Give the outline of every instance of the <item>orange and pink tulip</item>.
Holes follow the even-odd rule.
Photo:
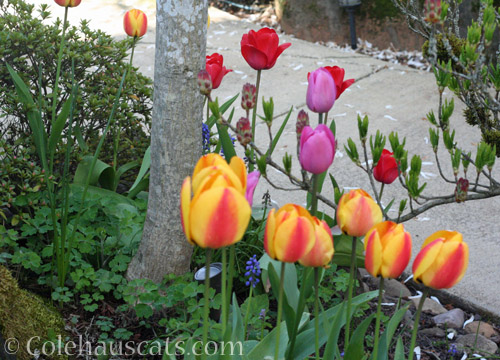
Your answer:
[[[369,230],[364,239],[365,257],[365,268],[372,276],[376,277],[380,276],[384,278],[396,278],[400,276],[410,261],[412,244],[410,233],[405,232],[402,224],[397,224],[390,221],[385,221],[376,225]]]
[[[286,204],[277,211],[274,208],[268,215],[264,237],[264,247],[268,255],[272,258],[280,261],[293,263],[300,259],[312,249],[316,241],[314,220],[307,210],[300,206],[293,204]]]
[[[125,32],[130,36],[135,37],[140,37],[144,36],[147,30],[147,17],[143,11],[136,9],[132,9],[127,12],[124,16],[124,22],[123,20],[124,28]]]
[[[330,227],[328,226],[326,222],[315,217],[313,217],[315,234],[315,243],[311,250],[305,255],[299,259],[299,263],[304,266],[313,267],[323,267],[327,268],[334,254],[334,244]]]
[[[74,7],[78,6],[81,2],[81,0],[55,0],[55,3],[63,7]]]
[[[229,165],[219,154],[209,154],[202,157],[198,162],[194,170],[193,177],[187,177],[184,181],[181,192],[181,223],[187,239],[191,244],[206,248],[216,249],[233,244],[241,240],[249,223],[251,212],[250,206],[245,197],[247,177],[245,164],[241,158],[233,157]]]
[[[465,274],[468,265],[469,253],[468,245],[463,240],[462,234],[455,231],[443,231],[436,232],[427,238],[424,243],[421,250],[414,261],[412,269],[415,281],[420,282],[429,287],[436,289],[446,289],[450,288],[459,282]]]
[[[339,201],[336,214],[337,223],[343,233],[352,236],[360,237],[365,235],[368,231],[371,228],[382,221],[382,213],[380,208],[367,192],[361,189],[355,189],[343,195]]]

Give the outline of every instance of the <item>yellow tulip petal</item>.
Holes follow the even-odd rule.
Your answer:
[[[365,247],[366,251],[365,258],[365,268],[372,276],[376,277],[380,274],[380,270],[382,266],[382,245],[380,239],[379,232],[375,229],[371,229],[367,234],[365,238]]]
[[[243,190],[243,194],[245,194],[246,189],[247,185],[247,173],[246,166],[244,160],[239,157],[235,156],[234,155],[231,159],[229,166],[234,172],[240,180],[241,186]]]
[[[420,251],[417,255],[413,263],[412,270],[415,280],[419,281],[421,276],[431,267],[440,252],[443,245],[443,241],[440,237],[429,244]]]
[[[460,233],[456,231],[450,231],[442,230],[434,233],[427,238],[423,244],[422,249],[430,243],[439,238],[441,238],[445,240],[446,241],[462,241],[463,239],[461,233]]]
[[[385,242],[382,258],[381,276],[385,278],[395,278],[399,277],[409,263],[411,256],[411,237],[409,233],[402,231],[403,227],[398,228],[402,230],[397,233],[390,232],[383,237]]]
[[[269,256],[273,259],[276,259],[276,257],[274,249],[274,237],[276,224],[275,217],[275,209],[273,208],[270,212],[268,216],[265,230],[264,239],[264,246],[265,250]]]
[[[328,263],[330,263],[334,253],[334,248],[332,235],[331,230],[326,223],[327,222],[321,221],[321,222],[316,218],[314,218],[315,224],[314,223],[315,235],[315,241],[314,245],[311,250],[299,259],[299,263],[304,266],[315,267],[326,267]]]
[[[191,239],[190,232],[190,224],[189,220],[191,201],[191,181],[190,177],[186,177],[183,183],[181,190],[181,224],[187,239],[190,244],[195,245]]]
[[[451,241],[449,242],[444,242],[439,254],[430,268],[422,275],[422,280],[426,285],[436,289],[450,288],[456,284],[464,276],[468,263],[468,247],[465,242]]]
[[[237,242],[242,238],[250,220],[251,210],[249,205],[244,196],[233,188],[216,187],[202,192],[192,203],[190,216],[191,230],[191,236],[198,246],[205,248],[207,247],[215,249],[233,244]]]

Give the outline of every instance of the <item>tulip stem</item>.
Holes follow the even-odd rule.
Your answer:
[[[229,247],[229,264],[227,293],[226,296],[227,298],[226,303],[226,307],[227,307],[226,311],[228,311],[229,307],[230,302],[231,304],[232,290],[233,280],[233,276],[235,257],[235,246],[234,244]]]
[[[318,124],[322,124],[323,122],[323,113],[318,113]]]
[[[376,318],[375,331],[375,335],[373,353],[373,358],[376,359],[378,358],[379,332],[380,330],[380,324],[381,306],[383,294],[384,284],[384,278],[382,277],[380,278],[379,289],[379,293],[377,307]]]
[[[319,345],[319,267],[315,267],[314,269],[315,287],[315,304],[314,308],[315,314],[315,352],[316,360],[320,360]]]
[[[114,134],[113,135],[114,140],[113,153],[113,170],[116,172],[118,160],[117,158],[118,156],[120,134],[118,121],[114,120],[113,129]],[[132,67],[133,60],[135,48],[137,40],[137,36],[134,36],[131,50],[131,54],[128,65],[127,70],[126,81],[130,74]],[[115,178],[114,188],[115,190],[118,185],[119,178]]]
[[[228,299],[226,295],[227,281],[227,264],[226,247],[223,247],[221,257],[222,255],[222,311],[222,338],[224,339],[226,331],[227,316],[227,312],[228,308],[227,309],[226,303]]]
[[[312,177],[312,184],[311,197],[312,195],[311,202],[311,210],[310,212],[312,216],[316,216],[318,201],[317,194],[319,186],[319,175],[315,174]]]
[[[275,347],[275,353],[274,360],[278,360],[279,359],[280,337],[280,330],[282,313],[283,291],[284,282],[285,270],[285,262],[281,263],[280,283],[279,290],[278,307],[277,328],[277,333]]]
[[[252,138],[255,142],[256,117],[259,97],[259,92],[261,76],[261,70],[257,70],[256,89],[256,94],[255,98],[256,100],[255,105],[253,109],[252,120],[251,128],[252,132]],[[253,171],[254,169],[254,150],[252,147],[251,152],[251,157],[249,163],[249,172]]]
[[[384,189],[384,185],[386,184],[382,183],[381,186],[380,191],[378,197],[378,198],[381,203],[382,198],[382,196]]]
[[[354,273],[355,267],[356,257],[357,237],[354,236],[352,240],[352,246],[350,270],[350,274],[348,288],[348,294],[346,314],[345,342],[345,349],[349,344],[350,329],[351,317],[351,307],[353,287],[354,278],[355,274]]]
[[[209,318],[209,300],[210,278],[210,266],[212,255],[213,250],[207,247],[206,252],[205,278],[204,301],[203,327],[203,336],[202,347],[206,346],[208,338]],[[202,359],[206,359],[206,354],[203,350]]]
[[[415,317],[412,335],[409,352],[410,352],[409,355],[408,360],[413,360],[417,334],[420,317],[425,300],[427,297],[429,292],[429,288],[425,288],[421,297]]]

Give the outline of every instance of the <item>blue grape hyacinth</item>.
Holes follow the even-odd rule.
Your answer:
[[[260,264],[256,257],[256,255],[254,255],[245,263],[247,264],[246,268],[245,277],[247,277],[246,286],[250,286],[251,285],[254,289],[260,280],[259,279],[261,272]]]

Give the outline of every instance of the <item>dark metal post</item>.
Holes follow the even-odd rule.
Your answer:
[[[354,15],[355,7],[351,6],[352,7],[347,7],[346,9],[349,15],[350,32],[351,40],[351,47],[354,51],[357,47],[357,40],[355,26],[355,19]]]

